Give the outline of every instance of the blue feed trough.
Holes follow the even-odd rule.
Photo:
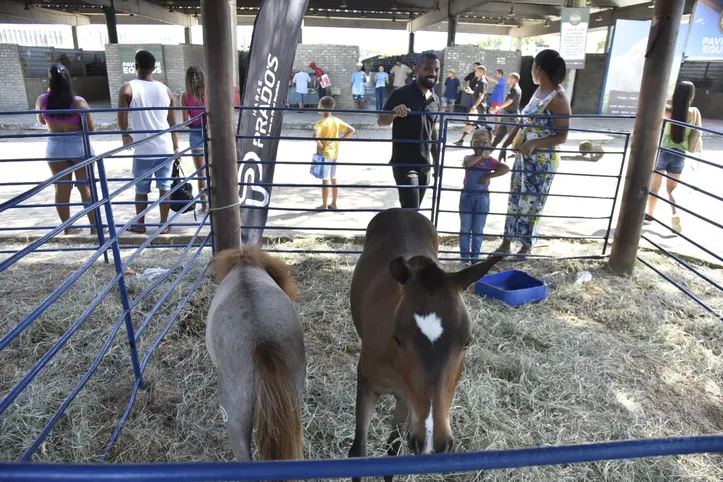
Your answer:
[[[516,270],[509,270],[502,272],[485,276],[475,284],[475,292],[480,296],[496,299],[510,306],[516,307],[528,303],[536,302],[546,299],[548,295],[548,286],[544,281],[537,279],[522,271]]]

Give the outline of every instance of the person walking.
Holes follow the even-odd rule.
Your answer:
[[[166,85],[153,79],[153,74],[156,64],[155,58],[149,51],[139,50],[135,57],[135,69],[138,78],[126,83],[120,88],[118,106],[121,110],[130,107],[135,109],[154,108],[162,108],[150,110],[119,111],[117,115],[118,126],[121,131],[129,131],[129,126],[136,131],[151,131],[146,133],[123,134],[122,139],[124,145],[147,139],[156,132],[168,130],[176,125],[175,111],[166,108],[176,106],[175,96]],[[136,146],[133,162],[133,176],[137,180],[135,202],[137,216],[146,208],[151,187],[152,175],[156,176],[156,185],[159,190],[159,197],[166,195],[171,186],[172,163],[167,159],[179,151],[177,131],[153,138]],[[139,218],[138,223],[129,227],[129,231],[140,234],[146,233],[145,214]],[[160,224],[165,224],[168,219],[170,204],[160,203]],[[160,234],[168,234],[172,229],[168,225]],[[154,174],[150,172],[158,168]]]
[[[375,75],[375,85],[376,107],[376,111],[381,111],[384,105],[385,101],[386,86],[389,84],[389,74],[384,71],[384,65],[378,65],[378,71]]]
[[[393,142],[391,163],[395,180],[398,187],[398,194],[401,207],[418,209],[424,197],[432,163],[432,158],[437,159],[438,153],[438,145],[432,142],[438,140],[438,116],[432,113],[439,111],[440,102],[433,89],[440,79],[440,61],[438,56],[431,51],[419,55],[415,65],[416,81],[392,92],[384,107],[384,111],[394,111],[394,114],[379,114],[377,122],[379,126],[393,125],[392,134],[393,140],[418,141],[416,142]],[[425,113],[417,115],[409,115],[412,111]]]
[[[364,67],[360,61],[356,66],[356,70],[351,77],[351,84],[350,88],[352,93],[352,97],[358,110],[364,109],[365,101],[366,85],[367,79],[366,74],[363,69]]]
[[[518,73],[511,73],[508,77],[507,82],[510,87],[505,100],[500,106],[491,108],[490,113],[497,114],[501,112],[512,115],[519,115],[520,111],[520,105],[522,93],[519,83],[520,77]],[[492,146],[497,147],[504,139],[510,130],[508,124],[515,124],[519,122],[518,116],[513,118],[507,117],[501,119],[502,124],[498,125]]]
[[[295,89],[298,99],[298,106],[301,110],[304,108],[306,97],[309,91],[309,86],[311,79],[309,75],[305,71],[301,70],[295,74],[292,80],[292,85]]]
[[[397,60],[394,67],[391,68],[390,74],[393,80],[392,85],[395,90],[404,86],[405,86],[410,75],[412,74],[413,70],[399,60]]]
[[[182,95],[180,100],[181,106],[192,107],[201,107],[205,106],[205,78],[203,70],[200,67],[192,66],[187,69],[185,82],[186,88],[186,92]],[[193,157],[194,166],[197,170],[205,165],[203,154],[204,152],[204,147],[202,127],[202,121],[200,118],[189,124],[189,143]],[[191,109],[182,110],[183,121],[186,122],[190,119],[200,115],[205,111],[202,109]],[[198,188],[199,192],[203,192],[206,188],[205,172],[198,173]],[[201,194],[200,198],[201,204],[199,212],[203,214],[207,212],[207,194]]]
[[[460,139],[454,143],[457,146],[462,146],[467,135],[474,131],[477,126],[486,120],[486,112],[487,106],[485,98],[488,87],[488,83],[486,79],[486,68],[482,66],[478,66],[475,71],[476,81],[474,90],[467,86],[466,92],[473,95],[473,103],[469,113],[469,117],[470,123],[466,126]]]
[[[666,122],[661,144],[661,149],[655,169],[666,174],[666,188],[668,197],[671,203],[676,203],[674,193],[679,183],[675,180],[680,178],[685,166],[686,158],[683,154],[698,153],[702,150],[701,135],[700,131],[693,128]],[[665,117],[672,120],[701,127],[702,121],[700,111],[692,105],[695,95],[695,87],[693,83],[686,81],[677,83],[673,96],[666,109]],[[649,195],[645,218],[647,222],[653,221],[653,216],[658,200],[654,195]],[[671,204],[672,212],[672,226],[675,231],[682,232],[682,226],[675,204]],[[663,176],[656,172],[653,176],[650,193],[657,195],[662,184]]]
[[[560,163],[559,146],[567,140],[571,113],[569,97],[561,85],[566,75],[566,66],[564,60],[556,50],[549,49],[539,52],[535,57],[532,68],[532,78],[538,88],[522,112],[525,125],[514,127],[502,146],[504,150],[513,145],[517,151],[513,168],[503,242],[497,249],[497,253],[510,253],[512,240],[518,239],[522,246],[518,253],[518,260],[531,253],[539,228],[539,224],[555,173]],[[500,160],[504,161],[506,157],[506,149],[500,153]],[[557,116],[552,118],[538,116]]]
[[[53,64],[48,71],[48,92],[39,96],[36,101],[35,109],[42,112],[37,115],[39,123],[47,126],[49,133],[59,134],[79,132],[75,135],[49,137],[46,149],[46,156],[51,173],[55,175],[77,164],[86,158],[82,133],[82,120],[80,114],[50,113],[55,110],[76,109],[88,110],[89,106],[83,98],[73,95],[69,70],[63,64]],[[70,218],[70,200],[73,187],[72,179],[74,173],[76,182],[75,186],[81,197],[82,202],[88,206],[92,201],[87,168],[80,168],[61,178],[62,184],[55,184],[55,201],[57,214],[63,224]],[[92,114],[88,111],[85,115],[89,131],[95,131],[95,126]],[[87,216],[91,226],[90,234],[96,234],[94,211],[90,211]],[[79,234],[81,229],[69,226],[64,229],[65,235]],[[89,155],[95,156],[91,145]]]

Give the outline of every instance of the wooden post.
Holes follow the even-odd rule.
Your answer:
[[[617,227],[615,231],[609,266],[617,273],[632,273],[636,260],[652,174],[654,168],[663,120],[664,111],[676,44],[682,16],[685,0],[655,0],[654,15],[648,41],[638,105],[632,138],[632,143]]]
[[[448,18],[447,28],[448,27],[447,47],[455,47],[456,36],[458,25],[458,17],[450,15]]]
[[[206,89],[206,103],[208,123],[209,149],[208,159],[210,173],[211,197],[215,247],[217,252],[227,249],[237,248],[241,245],[236,142],[234,128],[234,58],[237,54],[233,39],[231,12],[227,0],[202,0],[201,7],[205,59],[207,72]]]

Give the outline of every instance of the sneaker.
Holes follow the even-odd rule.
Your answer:
[[[460,146],[460,147],[464,145],[464,141],[461,139],[453,143],[454,145],[459,146]]]
[[[653,221],[653,217],[650,215],[646,213],[645,212],[644,219],[644,224],[649,224]]]
[[[680,220],[680,218],[677,214],[672,217],[672,226],[674,230],[678,232],[682,232],[682,228]]]

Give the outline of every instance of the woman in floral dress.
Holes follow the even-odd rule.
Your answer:
[[[570,106],[568,95],[560,84],[564,81],[566,73],[565,62],[556,51],[549,49],[538,52],[532,67],[532,77],[538,88],[528,104],[522,111],[523,125],[514,128],[503,144],[500,160],[505,160],[506,154],[505,148],[512,147],[517,149],[512,175],[505,230],[505,237],[497,252],[502,253],[510,253],[512,241],[518,240],[522,246],[517,255],[524,256],[530,254],[538,232],[540,217],[545,205],[555,173],[560,163],[559,146],[567,140],[569,124]],[[538,116],[563,116],[561,117],[540,117]]]

